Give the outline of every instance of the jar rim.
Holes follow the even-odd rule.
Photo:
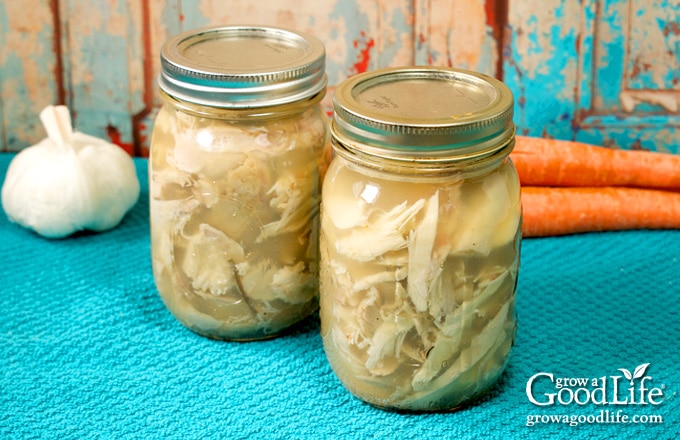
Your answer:
[[[515,132],[514,127],[507,137],[485,150],[463,154],[443,154],[439,155],[407,154],[388,154],[391,150],[371,148],[365,144],[361,144],[338,135],[336,121],[332,119],[329,124],[329,130],[331,134],[331,144],[334,154],[354,163],[360,164],[380,171],[399,174],[407,174],[430,175],[434,176],[448,173],[457,169],[471,172],[475,169],[486,169],[507,158],[515,147]]]
[[[279,105],[306,99],[317,94],[327,86],[327,77],[325,71],[325,49],[323,43],[314,36],[280,27],[236,25],[199,28],[181,33],[168,39],[160,49],[161,71],[158,80],[160,90],[178,99],[200,105],[227,108],[253,108]]]
[[[244,120],[245,119],[254,119],[263,120],[271,118],[279,118],[299,113],[309,108],[320,104],[326,94],[326,89],[324,88],[315,95],[294,102],[258,107],[236,108],[231,107],[209,106],[198,104],[180,99],[161,90],[159,92],[161,98],[165,104],[170,106],[185,113],[204,118]]]
[[[333,100],[335,127],[335,135],[346,143],[356,143],[378,155],[413,157],[482,154],[487,150],[496,148],[514,133],[513,112],[514,103],[512,93],[507,86],[497,79],[472,71],[454,68],[427,66],[411,66],[380,69],[356,75],[342,82],[335,90]]]

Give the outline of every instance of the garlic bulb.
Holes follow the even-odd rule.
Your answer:
[[[122,149],[101,139],[72,130],[71,121],[68,108],[64,106],[47,106],[39,115],[49,137],[36,144],[23,150],[15,156],[10,164],[2,190],[2,206],[9,219],[46,237],[53,238],[65,237],[79,230],[103,231],[115,227],[139,198],[140,186],[132,158]]]

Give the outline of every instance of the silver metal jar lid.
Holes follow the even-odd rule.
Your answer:
[[[281,28],[249,26],[208,27],[186,32],[170,38],[161,48],[161,72],[159,78],[159,88],[170,96],[199,105],[234,109],[271,106],[304,100],[324,91],[327,83],[325,72],[325,51],[323,43],[312,36]]]
[[[353,76],[339,85],[334,92],[334,116],[331,128],[334,137],[344,145],[380,156],[410,159],[443,157],[452,155],[475,156],[489,154],[507,145],[514,135],[512,92],[501,82],[488,76],[467,70],[439,67],[404,67],[382,69]]]

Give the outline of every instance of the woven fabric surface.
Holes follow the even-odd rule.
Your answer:
[[[186,330],[169,313],[155,290],[150,261],[147,161],[135,158],[142,190],[139,201],[116,229],[97,234],[83,233],[61,240],[48,240],[8,221],[4,211],[0,217],[0,438],[103,438],[394,439],[514,438],[669,439],[680,437],[680,381],[678,343],[680,332],[680,231],[626,231],[524,240],[518,292],[518,332],[507,370],[488,395],[464,409],[448,413],[405,414],[373,408],[350,395],[336,379],[324,355],[316,315],[277,339],[244,343],[211,341]],[[529,402],[526,382],[537,373],[553,373],[555,378],[604,378],[609,388],[619,379],[621,404],[559,403],[540,406]],[[662,393],[659,404],[631,404],[625,372],[645,365],[646,387]],[[545,394],[560,391],[543,375],[533,388],[536,401],[547,402]],[[649,423],[614,423],[617,415],[640,416]],[[0,154],[0,176],[2,182],[12,154]],[[551,422],[544,416],[570,416],[576,423]],[[640,378],[634,379],[634,402],[638,402]],[[660,416],[664,422],[652,424],[650,416]],[[538,422],[529,427],[528,418],[538,415]],[[607,414],[609,424],[593,420]],[[584,400],[584,390],[575,395]]]

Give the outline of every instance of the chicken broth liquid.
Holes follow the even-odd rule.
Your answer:
[[[324,348],[335,373],[351,392],[373,405],[414,410],[453,408],[482,392],[494,383],[503,370],[515,335],[515,291],[519,259],[520,209],[519,186],[512,163],[508,160],[486,174],[435,182],[431,179],[397,176],[386,173],[372,173],[337,156],[327,173],[323,194],[321,240],[321,319]]]
[[[318,204],[327,138],[325,116],[317,106],[283,119],[247,123],[197,117],[164,107],[157,117],[150,163],[151,178],[154,183],[150,201],[153,269],[158,290],[165,303],[179,321],[200,334],[217,338],[236,339],[255,339],[273,335],[316,310],[318,293]]]

